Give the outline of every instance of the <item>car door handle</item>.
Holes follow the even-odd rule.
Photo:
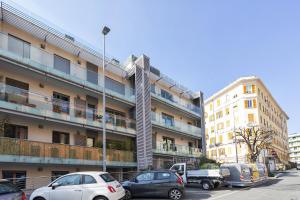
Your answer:
[[[77,192],[81,192],[83,190],[76,189],[73,191]]]

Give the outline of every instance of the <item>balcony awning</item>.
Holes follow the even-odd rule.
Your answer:
[[[45,42],[60,48],[67,52],[101,67],[102,65],[102,60],[103,56],[97,51],[84,42],[63,30],[59,28],[42,18],[37,16],[16,4],[12,2],[8,1],[1,1],[0,17],[2,21],[19,29],[24,31]],[[111,59],[106,57],[107,62],[109,63],[107,66],[107,70],[117,74],[123,77],[126,77],[127,73],[124,66],[115,62],[111,62]]]

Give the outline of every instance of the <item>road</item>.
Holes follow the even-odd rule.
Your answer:
[[[300,200],[300,171],[291,170],[281,174],[278,178],[274,178],[270,179],[267,183],[255,187],[243,188],[231,188],[233,189],[226,188],[210,191],[204,191],[199,188],[195,187],[188,187],[186,188],[184,200],[197,200],[201,199],[218,200],[263,200]],[[157,200],[166,200],[164,199],[154,199]],[[137,200],[145,200],[143,199],[134,199]],[[150,199],[144,199],[147,200],[152,200]]]

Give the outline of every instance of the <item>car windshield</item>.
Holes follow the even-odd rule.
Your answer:
[[[19,192],[21,191],[16,187],[16,186],[9,182],[0,182],[0,194],[14,193]]]
[[[106,182],[111,182],[115,181],[115,178],[110,175],[109,173],[104,173],[106,174],[101,174],[100,177]]]

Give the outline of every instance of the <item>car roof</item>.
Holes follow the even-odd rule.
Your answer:
[[[80,172],[76,172],[67,174],[65,175],[72,175],[81,174],[92,175],[96,175],[96,176],[108,173],[109,172],[97,171],[84,171]]]
[[[150,170],[142,171],[139,173],[152,172],[170,172],[174,173],[176,171],[165,169],[161,169],[163,170]]]

